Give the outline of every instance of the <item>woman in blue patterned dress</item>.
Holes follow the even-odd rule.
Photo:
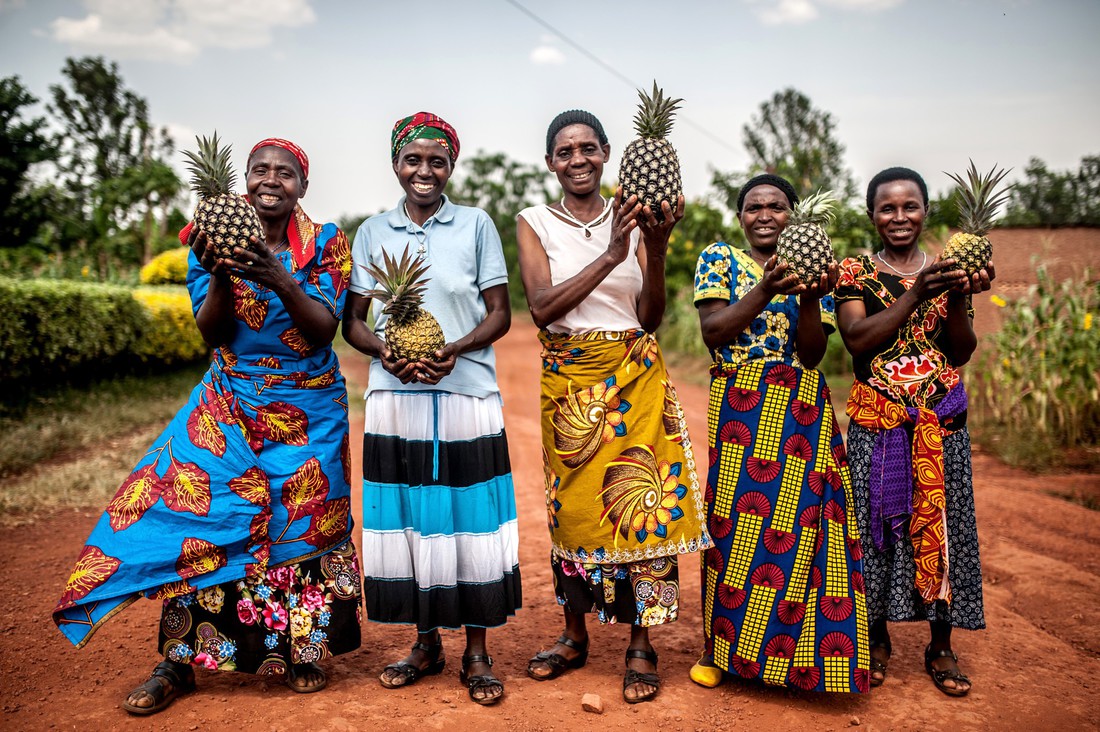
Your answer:
[[[822,373],[815,368],[825,353],[828,334],[836,327],[830,291],[838,280],[836,264],[814,284],[804,285],[776,258],[776,245],[797,197],[788,181],[773,175],[760,175],[747,182],[739,194],[737,216],[750,246],[747,253],[720,242],[709,246],[699,257],[694,292],[703,338],[713,356],[708,427],[711,449],[706,491],[708,527],[715,546],[705,552],[703,592],[705,651],[690,673],[693,681],[707,687],[718,686],[725,673],[806,690],[845,692],[867,690],[869,653],[858,537],[850,506],[851,489],[844,448]]]
[[[161,711],[178,695],[195,689],[194,667],[284,676],[292,690],[303,693],[322,690],[328,681],[317,661],[359,648],[361,612],[358,561],[351,537],[346,386],[331,344],[342,314],[350,269],[349,243],[335,224],[315,225],[297,204],[308,188],[308,157],[293,143],[271,137],[255,145],[248,158],[246,192],[261,221],[265,240],[223,259],[192,223],[181,232],[181,241],[190,244],[188,283],[197,324],[205,340],[215,348],[212,365],[189,399],[120,488],[84,547],[53,616],[62,632],[80,648],[102,623],[142,595],[163,602],[158,649],[165,659],[124,701],[123,708],[139,716]]]

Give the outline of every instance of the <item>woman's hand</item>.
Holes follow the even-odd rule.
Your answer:
[[[941,259],[938,255],[933,262],[918,274],[913,286],[910,290],[919,302],[930,300],[949,290],[965,287],[968,283],[968,279],[964,271],[958,268],[956,260],[952,259]]]
[[[220,258],[213,243],[208,238],[205,232],[201,231],[198,226],[193,226],[188,239],[188,244],[199,259],[200,265],[208,272],[219,279],[227,279],[231,272],[229,267],[224,264],[224,260]]]
[[[404,384],[408,384],[418,380],[418,374],[420,370],[418,362],[411,362],[404,358],[397,358],[389,347],[385,346],[378,357],[383,369],[394,376]]]
[[[991,287],[992,282],[995,278],[995,269],[993,263],[989,262],[986,267],[977,271],[968,278],[955,287],[954,292],[973,295],[981,292],[988,291]]]
[[[649,206],[643,206],[639,220],[643,239],[649,256],[664,257],[667,252],[668,243],[673,227],[684,217],[685,205],[684,196],[680,195],[677,200],[675,212],[668,201],[662,201],[661,206],[663,219],[659,224],[656,216]]]
[[[420,359],[419,364],[421,368],[417,378],[421,383],[438,384],[442,379],[453,371],[457,360],[457,347],[450,343],[433,353],[434,358],[425,357]]]
[[[807,285],[805,290],[800,295],[800,300],[806,302],[813,300],[819,300],[834,289],[839,279],[839,265],[834,261],[829,264],[826,272],[822,273],[818,280]]]
[[[276,285],[287,277],[287,271],[279,260],[266,245],[260,242],[255,236],[249,237],[254,248],[245,249],[238,246],[233,248],[233,257],[220,261],[235,274],[243,279],[255,282],[270,289],[275,289]]]
[[[801,294],[807,288],[801,283],[797,274],[786,274],[790,266],[785,262],[780,263],[777,256],[773,255],[764,263],[764,276],[759,285],[770,298],[779,295]]]
[[[629,254],[630,246],[630,234],[638,225],[638,218],[641,214],[642,208],[636,195],[630,196],[626,201],[622,201],[622,190],[620,186],[616,191],[612,206],[612,231],[607,251],[609,255],[616,264],[623,262]]]

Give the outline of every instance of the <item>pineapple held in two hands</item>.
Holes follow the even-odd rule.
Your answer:
[[[254,236],[261,243],[264,239],[264,231],[256,211],[247,198],[232,192],[236,177],[230,160],[231,150],[229,146],[219,147],[219,137],[215,132],[211,138],[196,137],[197,152],[183,151],[189,161],[188,170],[192,173],[191,187],[198,195],[200,199],[194,215],[195,226],[209,238],[220,257],[233,258],[233,248],[256,249],[249,237]]]
[[[834,207],[837,203],[832,191],[819,191],[801,200],[789,214],[787,225],[780,234],[776,247],[776,253],[781,260],[787,262],[792,272],[798,275],[802,284],[810,285],[819,282],[821,275],[827,273],[829,265],[836,262],[829,236],[823,228],[834,220]]]
[[[654,81],[652,96],[638,90],[641,101],[634,122],[639,137],[633,140],[624,151],[620,167],[619,178],[624,202],[632,195],[636,195],[643,206],[649,206],[658,223],[664,220],[662,202],[667,201],[674,212],[677,207],[678,199],[682,192],[681,173],[677,153],[666,138],[672,126],[672,118],[682,99],[666,99]]]
[[[434,358],[434,353],[446,344],[442,329],[433,315],[422,307],[425,285],[429,280],[422,277],[429,267],[420,256],[411,259],[407,245],[400,260],[383,251],[383,265],[361,264],[377,281],[379,288],[367,293],[385,305],[382,312],[389,316],[385,326],[385,339],[395,358],[416,361],[425,357]]]
[[[951,236],[942,252],[942,259],[954,259],[960,268],[969,276],[987,267],[992,257],[992,247],[986,235],[998,208],[1008,197],[1011,186],[999,192],[995,190],[1010,170],[994,168],[987,174],[980,175],[971,159],[966,180],[955,174],[947,173],[959,186],[960,231]]]

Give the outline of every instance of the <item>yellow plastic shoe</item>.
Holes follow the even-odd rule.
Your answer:
[[[703,655],[691,668],[689,674],[691,680],[698,685],[708,688],[714,688],[720,685],[723,680],[723,670],[713,665],[712,659],[707,655]]]

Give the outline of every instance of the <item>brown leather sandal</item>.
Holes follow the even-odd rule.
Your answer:
[[[937,688],[945,694],[954,697],[965,697],[970,691],[971,680],[961,672],[957,666],[958,659],[955,653],[948,648],[933,652],[930,644],[925,650],[925,667]],[[933,662],[940,658],[952,658],[957,668],[938,670],[933,667]],[[969,686],[965,689],[961,689],[957,687],[948,687],[943,683],[947,680],[952,680],[958,683],[965,683]]]
[[[632,704],[651,700],[656,697],[660,686],[660,679],[657,673],[639,672],[628,668],[624,676],[623,685],[623,696],[625,701]],[[627,649],[626,654],[627,663],[633,658],[647,660],[656,666],[658,662],[658,656],[656,651],[646,651],[639,649]],[[631,698],[626,695],[626,690],[631,686],[637,684],[644,684],[654,687],[653,691],[645,695]]]
[[[128,712],[137,715],[150,715],[161,711],[168,707],[176,697],[189,693],[195,689],[195,678],[193,669],[189,665],[165,660],[155,667],[150,677],[130,693],[120,706]],[[137,706],[129,702],[129,697],[140,691],[153,699],[153,704],[147,707]]]
[[[587,636],[583,642],[573,640],[563,634],[557,639],[556,643],[578,651],[578,655],[570,660],[559,654],[547,651],[539,652],[529,661],[527,670],[528,676],[536,680],[542,681],[554,679],[560,676],[566,671],[583,667],[587,662],[589,650],[589,640]],[[550,673],[545,675],[539,675],[533,672],[532,666],[538,663],[544,664],[550,668]]]

